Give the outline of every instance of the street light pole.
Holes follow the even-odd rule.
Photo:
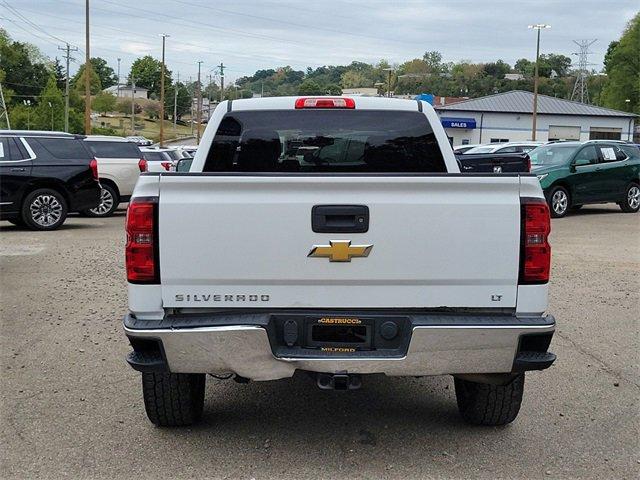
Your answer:
[[[527,28],[537,30],[537,38],[536,57],[534,77],[534,96],[533,101],[532,124],[532,140],[536,141],[537,121],[538,99],[539,68],[540,37],[540,31],[543,29],[551,28],[551,25],[541,24],[536,24],[534,25],[529,25]]]
[[[117,58],[117,91],[116,98],[119,98],[120,90],[120,72],[121,58]]]
[[[91,133],[91,95],[90,88],[91,72],[92,70],[90,60],[90,42],[89,19],[90,19],[89,12],[89,0],[85,0],[85,5],[85,78],[85,105],[84,120],[85,134],[88,135]]]
[[[161,68],[160,91],[160,130],[159,134],[160,136],[159,141],[160,147],[163,147],[164,139],[164,112],[165,108],[164,101],[165,60],[165,39],[170,36],[166,34],[161,34],[162,40],[162,57]]]

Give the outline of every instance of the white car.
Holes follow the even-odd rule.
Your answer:
[[[492,426],[513,422],[520,410],[526,371],[548,369],[556,356],[547,351],[556,326],[553,316],[546,314],[551,251],[549,210],[538,179],[532,174],[461,174],[441,122],[431,105],[421,101],[365,97],[274,97],[221,102],[213,113],[189,173],[141,175],[128,210],[126,256],[129,308],[123,327],[133,349],[126,360],[141,373],[144,404],[150,421],[160,426],[177,426],[197,422],[203,410],[206,374],[240,380],[267,381],[292,377],[299,370],[313,375],[320,389],[357,389],[369,373],[396,376],[453,375],[459,412],[468,423]],[[543,398],[545,392],[531,389]]]
[[[527,153],[530,151],[543,144],[543,142],[525,141],[527,142],[511,142],[495,143],[480,145],[463,152],[463,155],[481,154],[504,153],[502,154],[511,153]]]
[[[106,217],[112,215],[120,203],[128,202],[141,172],[146,170],[146,162],[143,158],[139,148],[133,143],[122,137],[91,135],[86,137],[84,141],[88,144],[97,161],[99,178],[102,189],[101,196],[101,203],[95,208],[82,212],[87,215],[97,217]]]
[[[484,145],[482,144],[465,144],[467,145],[462,145],[454,146],[453,149],[454,154],[461,154],[473,148]]]
[[[159,148],[151,147],[147,148],[143,147],[140,150],[147,163],[147,171],[152,172],[164,172],[175,171],[175,167],[178,161],[183,158],[183,157],[180,151],[174,148]]]

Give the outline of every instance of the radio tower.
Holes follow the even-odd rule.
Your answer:
[[[576,76],[576,80],[571,97],[571,100],[578,101],[582,103],[589,103],[589,99],[587,81],[589,73],[587,67],[594,64],[588,62],[588,55],[593,53],[589,51],[589,47],[597,41],[597,39],[592,40],[574,40],[573,42],[580,47],[580,51],[572,54],[579,56],[578,69]]]

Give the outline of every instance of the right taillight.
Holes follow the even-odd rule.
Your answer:
[[[142,158],[141,158],[138,163],[138,165],[140,172],[146,172],[147,170],[147,163],[146,159]]]
[[[134,199],[129,203],[126,220],[126,231],[127,235],[125,253],[127,277],[128,282],[151,284],[159,283],[159,263],[157,243],[157,197],[141,197]]]
[[[98,164],[96,159],[92,159],[90,162],[90,170],[91,168],[93,178],[97,181],[99,181]]]
[[[520,267],[519,284],[541,284],[549,282],[551,251],[551,247],[548,241],[548,237],[550,233],[550,218],[548,205],[544,199],[538,198],[521,198],[521,244]]]

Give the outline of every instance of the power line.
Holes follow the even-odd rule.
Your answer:
[[[63,43],[69,43],[64,40],[56,36],[51,34],[38,25],[33,22],[24,16],[15,8],[10,5],[6,0],[2,0],[3,5],[11,11],[15,15],[38,31],[53,39]]]
[[[269,21],[281,25],[289,25],[298,27],[303,26],[306,31],[311,29],[365,38],[372,39],[384,42],[392,42],[415,45],[415,42],[406,41],[394,38],[384,38],[376,36],[353,32],[315,25],[307,23],[302,25],[298,22],[287,21],[281,18],[276,18],[229,10],[191,2],[183,0],[173,0],[174,2],[185,5],[201,8],[226,14]],[[362,4],[357,7],[361,8]]]

